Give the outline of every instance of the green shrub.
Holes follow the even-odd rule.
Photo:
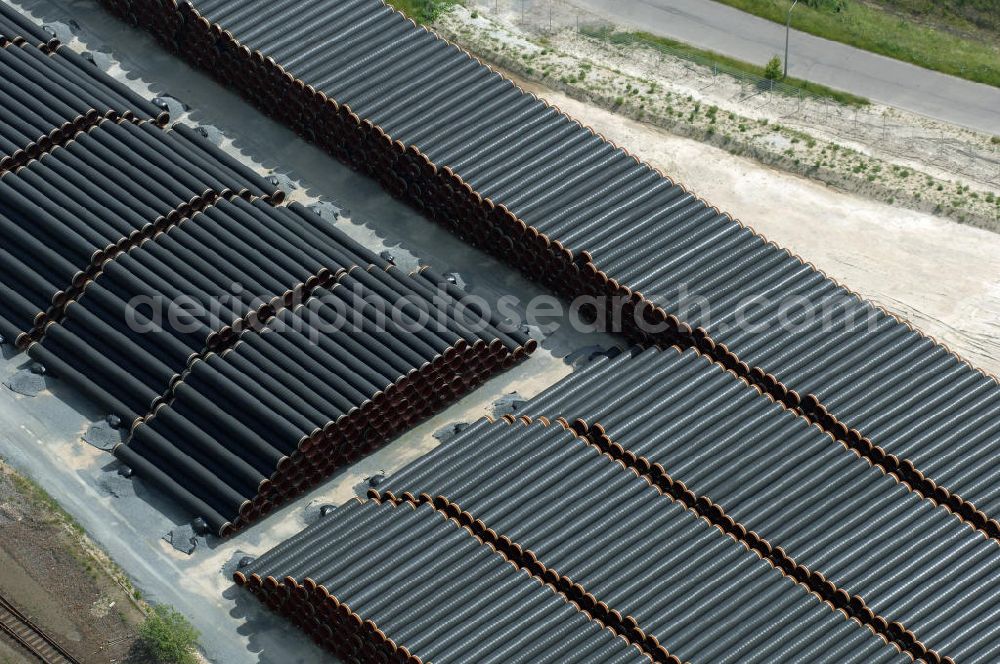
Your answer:
[[[429,23],[435,20],[445,11],[453,5],[458,4],[457,0],[390,0],[389,4],[391,5],[419,23]]]
[[[771,58],[765,67],[764,74],[765,78],[769,80],[778,80],[782,78],[782,63],[781,58],[776,55]]]
[[[165,605],[156,605],[139,628],[139,641],[144,654],[155,664],[198,664],[194,654],[200,634],[188,621],[184,616],[174,609]]]
[[[804,0],[804,4],[815,9],[836,13],[842,11],[846,6],[846,0]]]

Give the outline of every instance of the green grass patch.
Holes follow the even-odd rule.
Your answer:
[[[78,533],[83,534],[85,529],[49,494],[36,482],[32,479],[12,471],[7,477],[21,494],[37,505],[41,506],[52,515],[50,521],[62,520]]]
[[[1000,35],[1000,14],[997,10],[996,0],[869,0],[869,2],[935,27],[964,32],[973,36],[983,35],[987,38]]]
[[[798,5],[792,13],[792,26],[799,30],[933,70],[978,82],[1000,87],[1000,40],[968,38],[957,33],[925,24],[916,12],[918,7],[952,24],[963,21],[996,35],[999,11],[995,0],[936,0],[932,4],[918,0],[876,0],[880,6],[855,0],[807,0]],[[769,20],[784,24],[792,0],[717,0],[726,4]],[[979,19],[966,19],[964,11],[975,5],[982,5],[982,11],[971,14]]]
[[[750,75],[762,81],[767,81],[766,66],[752,64],[711,51],[697,48],[688,44],[644,32],[633,32],[617,31],[604,27],[581,27],[581,32],[589,37],[617,45],[637,44],[651,47],[664,53],[685,59],[710,68],[714,67],[721,73],[736,75]],[[863,106],[869,104],[868,99],[805,80],[790,77],[775,85],[774,91],[793,95],[799,92],[833,100],[843,104],[855,106]]]
[[[417,22],[426,24],[434,21],[445,11],[449,8],[457,4],[462,4],[461,0],[386,0],[392,6]]]

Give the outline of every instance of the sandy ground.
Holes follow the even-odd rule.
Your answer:
[[[1000,376],[1000,235],[913,211],[909,211],[834,190],[807,179],[760,166],[755,162],[576,101],[560,93],[522,83],[526,87],[630,151],[775,242],[803,256],[828,275],[906,319],[945,344],[975,365]]]

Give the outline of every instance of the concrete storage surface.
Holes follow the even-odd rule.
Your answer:
[[[116,474],[120,464],[109,454],[81,441],[90,426],[104,418],[94,405],[59,380],[48,380],[48,387],[33,398],[0,388],[0,454],[50,493],[120,565],[148,600],[169,603],[185,614],[202,633],[201,643],[210,661],[237,664],[245,662],[306,664],[330,660],[290,625],[265,611],[251,598],[232,587],[231,574],[239,557],[259,554],[298,531],[319,513],[319,505],[343,503],[368,476],[392,471],[439,444],[433,433],[454,422],[471,421],[491,411],[493,402],[512,391],[528,399],[571,371],[564,357],[589,346],[620,343],[612,336],[584,334],[565,326],[542,342],[539,350],[524,363],[486,383],[475,392],[367,458],[342,471],[318,488],[229,541],[199,538],[191,556],[174,549],[163,537],[186,524],[184,512],[139,480],[127,480]],[[311,205],[320,201],[343,209],[336,225],[375,252],[388,250],[402,268],[413,269],[419,260],[441,273],[458,272],[471,292],[492,303],[503,294],[512,294],[524,302],[545,293],[514,270],[473,249],[385,193],[378,185],[340,164],[246,104],[242,99],[162,50],[151,37],[120,22],[94,2],[41,1],[17,5],[54,30],[77,51],[91,51],[98,66],[147,97],[164,96],[173,120],[207,128],[210,139],[291,191],[289,198]],[[0,363],[0,381],[5,382],[31,365],[28,357],[5,345]]]

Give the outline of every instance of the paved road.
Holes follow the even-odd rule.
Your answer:
[[[1000,89],[959,79],[793,30],[790,39],[789,74],[869,98],[873,100],[990,133],[1000,134]],[[710,0],[569,0],[572,4],[585,8],[609,20],[688,43],[747,61],[763,64],[773,56],[784,54],[785,27]]]

